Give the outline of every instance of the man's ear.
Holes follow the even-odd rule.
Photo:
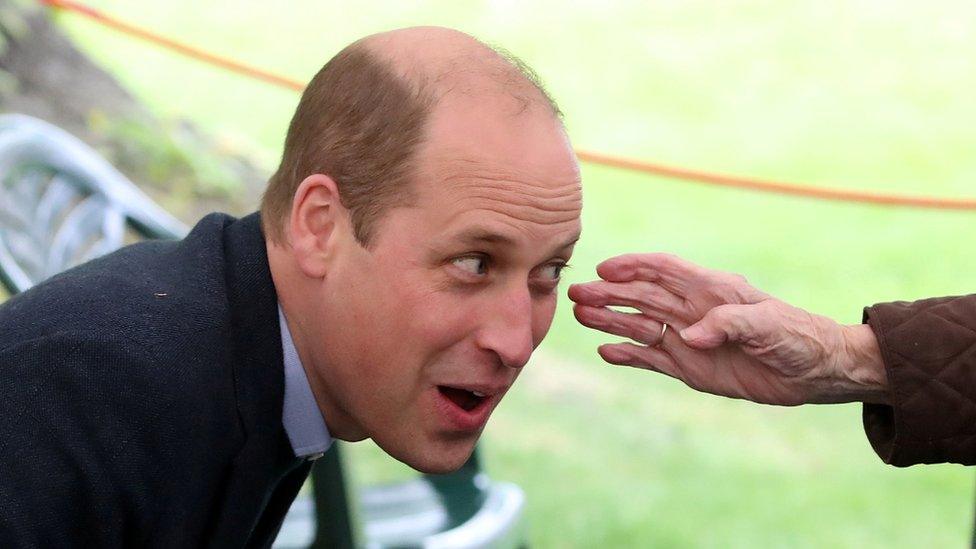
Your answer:
[[[348,212],[341,203],[336,183],[331,177],[321,174],[314,174],[304,178],[295,193],[287,226],[287,237],[298,266],[307,277],[320,278],[325,276],[344,232],[344,224],[348,222]]]

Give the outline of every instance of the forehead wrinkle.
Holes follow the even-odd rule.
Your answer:
[[[569,214],[574,217],[579,215],[581,211],[581,201],[569,199],[559,200],[550,200],[531,198],[523,202],[514,202],[503,199],[497,196],[475,194],[456,199],[458,203],[471,202],[483,209],[489,207],[481,205],[494,204],[496,209],[500,211],[507,210],[525,211],[527,215],[532,215],[532,211],[550,217],[564,214]]]
[[[536,200],[525,203],[517,203],[503,199],[496,195],[468,195],[458,197],[453,201],[461,206],[457,215],[467,215],[475,211],[489,212],[502,217],[501,221],[512,225],[518,229],[534,233],[534,228],[550,227],[579,220],[581,209],[578,202],[561,201],[561,205],[555,201]]]
[[[452,202],[459,203],[474,201],[492,202],[517,207],[529,206],[544,211],[556,212],[578,210],[582,208],[582,197],[581,188],[578,182],[561,183],[556,186],[523,183],[506,179],[489,180],[476,178],[465,177],[463,178],[450,178],[440,182],[441,190]]]
[[[490,226],[504,225],[516,231],[530,235],[534,238],[539,236],[538,231],[544,228],[550,228],[560,225],[578,222],[580,216],[572,214],[568,215],[556,213],[550,213],[540,216],[538,211],[530,208],[519,208],[501,207],[490,203],[483,205],[479,205],[474,208],[459,211],[448,218],[448,224],[452,224],[459,218],[465,218],[475,211],[490,212],[500,216],[483,222]],[[493,232],[504,235],[505,231],[496,228]]]
[[[549,193],[557,194],[561,192],[558,188],[552,188],[552,184],[547,184],[545,179],[534,175],[529,172],[514,172],[500,168],[493,168],[488,166],[482,161],[472,159],[456,158],[445,162],[446,166],[438,170],[443,180],[447,182],[453,181],[460,185],[469,184],[477,185],[482,180],[500,183],[515,187],[531,186],[544,194]],[[578,192],[581,181],[581,177],[577,165],[572,163],[573,169],[559,176],[568,185],[572,184]]]
[[[573,199],[581,194],[581,186],[578,180],[567,182],[559,182],[555,186],[542,183],[501,178],[464,177],[462,178],[452,178],[445,180],[445,184],[457,189],[471,189],[487,191],[495,190],[522,196],[529,198],[558,199],[568,198]]]
[[[489,169],[480,162],[455,158],[445,167],[429,172],[437,186],[447,199],[456,204],[475,202],[475,206],[518,218],[523,221],[530,222],[541,214],[543,222],[550,223],[564,216],[574,218],[579,216],[582,209],[582,198],[581,185],[578,172],[574,170],[571,176],[553,184],[552,178],[545,179],[528,175],[517,176],[508,170]]]
[[[519,206],[530,206],[543,211],[558,212],[579,211],[582,207],[582,197],[580,181],[576,180],[555,186],[533,181],[512,180],[506,177],[465,176],[447,177],[443,183],[451,191],[461,191],[457,201],[468,199],[494,201]]]

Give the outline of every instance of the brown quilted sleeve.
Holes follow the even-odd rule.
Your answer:
[[[913,464],[950,462],[966,464],[976,464],[976,295],[928,299],[915,302],[882,303],[864,309],[864,318],[877,336],[889,380],[891,405],[865,404],[863,410],[864,427],[873,448],[885,462],[897,466],[908,466]]]

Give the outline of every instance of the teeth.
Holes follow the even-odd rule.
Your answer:
[[[481,398],[485,396],[487,396],[486,395],[477,391],[471,391],[475,396]]]

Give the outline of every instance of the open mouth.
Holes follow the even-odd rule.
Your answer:
[[[466,411],[471,411],[478,407],[488,396],[476,392],[458,388],[446,386],[438,386],[438,390],[449,400],[462,409]]]

